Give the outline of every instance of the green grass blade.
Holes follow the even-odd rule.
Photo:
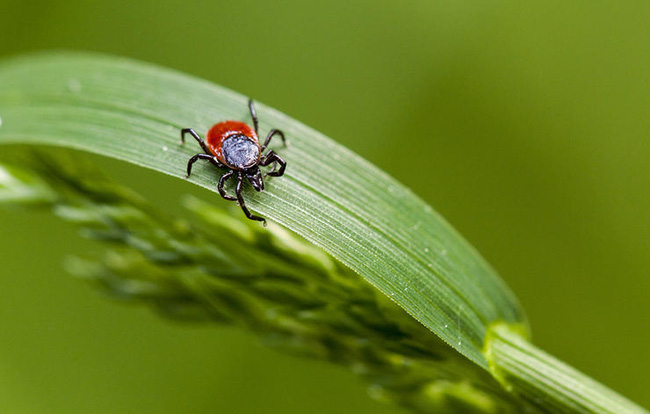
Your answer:
[[[289,164],[285,177],[267,180],[267,190],[260,194],[248,190],[245,196],[252,210],[290,229],[324,249],[363,277],[467,358],[487,369],[487,361],[482,352],[488,326],[497,321],[525,325],[525,318],[514,296],[477,252],[443,219],[408,189],[358,156],[319,133],[260,103],[258,109],[262,134],[273,127],[283,129],[291,146],[279,151]],[[191,126],[202,134],[214,123],[227,119],[249,121],[245,97],[210,83],[165,69],[119,58],[77,54],[51,54],[17,58],[0,64],[0,144],[25,143],[71,147],[120,159],[178,177],[184,176],[187,159],[200,150],[193,142],[179,147],[179,129]],[[216,192],[217,173],[209,164],[197,167],[190,181]]]
[[[506,389],[511,391],[525,400],[545,411],[557,413],[593,413],[640,414],[648,412],[641,407],[539,349],[521,338],[518,332],[514,332],[506,325],[498,324],[490,331],[486,351],[494,377],[498,379]]]
[[[266,311],[291,298],[299,310],[312,301],[338,304],[348,309],[358,294],[366,298],[362,324],[357,315],[335,314],[326,306],[312,312],[291,311],[266,333],[281,331],[311,339],[314,351],[324,344],[344,346],[328,356],[348,355],[344,362],[353,365],[361,361],[366,369],[376,365],[370,382],[388,384],[384,391],[402,405],[425,412],[443,407],[454,412],[502,412],[505,408],[565,412],[645,412],[642,408],[546,354],[526,341],[528,330],[525,317],[514,296],[477,252],[444,220],[406,188],[352,152],[315,131],[263,105],[258,105],[262,133],[274,127],[283,130],[292,146],[279,149],[289,165],[285,177],[268,180],[263,194],[247,189],[245,196],[252,210],[294,231],[338,259],[484,371],[445,347],[399,308],[383,307],[384,298],[362,281],[324,285],[330,296],[261,278],[246,291],[231,289],[234,300],[216,303],[208,291],[228,292],[201,264],[207,258],[220,269],[226,264],[234,270],[256,265],[248,248],[218,250],[169,221],[166,226],[178,237],[165,237],[155,214],[149,215],[142,202],[115,187],[88,180],[87,192],[80,177],[55,174],[63,169],[36,168],[41,176],[10,166],[0,167],[0,200],[9,204],[52,205],[62,218],[88,226],[93,236],[110,239],[122,235],[131,225],[139,236],[123,238],[124,243],[145,256],[127,254],[110,256],[104,263],[75,263],[82,272],[96,275],[119,293],[170,304],[180,293],[184,303],[193,305],[176,316],[196,318],[209,311],[211,319],[269,323]],[[200,149],[195,145],[179,146],[179,130],[188,126],[204,132],[214,123],[226,119],[248,120],[247,98],[207,82],[165,69],[119,58],[79,54],[51,54],[22,57],[0,63],[0,144],[26,144],[75,148],[126,161],[181,178],[188,158]],[[311,250],[303,245],[296,251],[281,241],[275,248],[261,249],[267,266],[276,266],[279,274],[289,273],[309,285],[321,271],[337,280],[343,276],[324,253],[282,263],[277,258]],[[277,226],[264,230],[260,224],[227,219],[209,204],[193,201],[189,210],[242,238],[244,246],[274,237],[289,241]],[[218,173],[211,165],[198,165],[191,181],[215,192]],[[354,354],[360,344],[358,332],[372,333],[378,341],[374,354]],[[164,265],[175,258],[184,258],[198,266],[194,274]],[[72,192],[69,205],[60,202],[67,184]],[[332,328],[333,341],[324,340],[319,330]],[[343,335],[347,326],[352,322],[356,335]],[[403,336],[391,338],[391,327],[396,328]],[[411,363],[406,355],[415,356],[419,363]],[[78,166],[72,160],[62,165]],[[296,238],[290,246],[301,246]]]

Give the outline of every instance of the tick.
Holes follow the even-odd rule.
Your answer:
[[[279,129],[271,129],[266,138],[263,145],[260,145],[258,134],[258,120],[253,101],[249,99],[248,106],[253,122],[253,127],[241,121],[228,120],[216,124],[209,130],[205,141],[191,128],[185,128],[181,130],[181,145],[185,143],[185,135],[190,133],[197,141],[205,153],[199,153],[190,158],[187,167],[187,178],[190,176],[193,164],[199,160],[207,160],[217,167],[229,169],[219,180],[217,187],[221,196],[227,200],[237,201],[248,219],[266,222],[264,218],[251,214],[246,205],[241,193],[244,179],[248,180],[254,189],[259,192],[264,189],[264,182],[259,166],[266,166],[275,163],[271,171],[265,174],[269,176],[282,176],[286,168],[286,162],[272,150],[263,154],[272,138],[277,135],[281,138],[286,148],[286,142],[284,134]],[[225,181],[237,175],[236,198],[227,194],[224,188]],[[279,170],[275,170],[279,164]]]

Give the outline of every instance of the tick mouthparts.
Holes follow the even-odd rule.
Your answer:
[[[260,171],[259,170],[255,173],[257,174],[247,176],[248,179],[254,189],[258,192],[263,190],[264,188],[264,184],[262,176]]]

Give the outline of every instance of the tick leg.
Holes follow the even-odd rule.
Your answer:
[[[199,153],[190,158],[190,159],[187,165],[187,171],[186,180],[190,176],[193,164],[197,161],[197,160],[202,159],[213,161],[214,157],[211,155],[207,154]]]
[[[256,135],[258,135],[258,119],[252,98],[251,100],[250,98],[248,104],[250,113],[254,124],[254,127]]]
[[[243,176],[240,171],[238,174],[238,180],[236,188],[236,192],[238,203],[248,219],[259,221],[262,221],[266,227],[266,220],[263,218],[252,214],[245,205],[245,203],[241,193],[243,181]]]
[[[286,167],[286,162],[278,155],[271,149],[260,162],[260,165],[265,166],[269,165],[274,162],[276,163],[272,171],[268,172],[267,175],[272,176],[281,176],[284,174]],[[275,171],[275,167],[279,164],[281,168],[277,171]]]
[[[212,153],[211,152],[207,145],[201,137],[191,128],[185,128],[181,130],[181,144],[182,146],[185,142],[185,135],[189,133],[191,135],[195,138],[206,154]]]
[[[218,186],[218,190],[223,199],[230,200],[235,200],[237,199],[233,197],[226,194],[225,190],[223,187],[227,179],[231,177],[235,174],[235,170],[230,170],[230,171],[222,176],[219,181]]]
[[[226,168],[226,166],[219,161],[216,157],[217,156],[212,156],[212,157],[210,160],[212,164],[219,168]]]
[[[262,147],[262,151],[264,151],[268,145],[272,137],[276,135],[280,136],[282,140],[285,147],[287,146],[285,137],[283,132],[277,129],[272,129],[267,136],[264,143]]]

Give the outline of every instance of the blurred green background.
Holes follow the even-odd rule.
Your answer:
[[[427,0],[306,2],[302,1],[119,1],[109,2],[4,0],[0,6],[0,56],[46,49],[91,50],[123,55],[168,66],[214,81],[282,110],[361,154],[407,185],[439,211],[476,246],[515,291],[529,315],[536,344],[646,407],[650,406],[650,360],[646,355],[650,340],[650,207],[650,3],[637,1],[445,2]],[[161,319],[145,308],[115,304],[64,272],[62,264],[65,256],[100,250],[77,236],[73,228],[46,213],[0,210],[0,413],[117,412],[284,412],[393,413],[402,411],[368,399],[362,382],[341,368],[279,354],[258,344],[253,335],[226,327],[181,326]],[[104,170],[178,212],[178,194],[190,192],[221,201],[180,181],[112,161],[100,160]],[[0,159],[13,153],[3,147]]]

